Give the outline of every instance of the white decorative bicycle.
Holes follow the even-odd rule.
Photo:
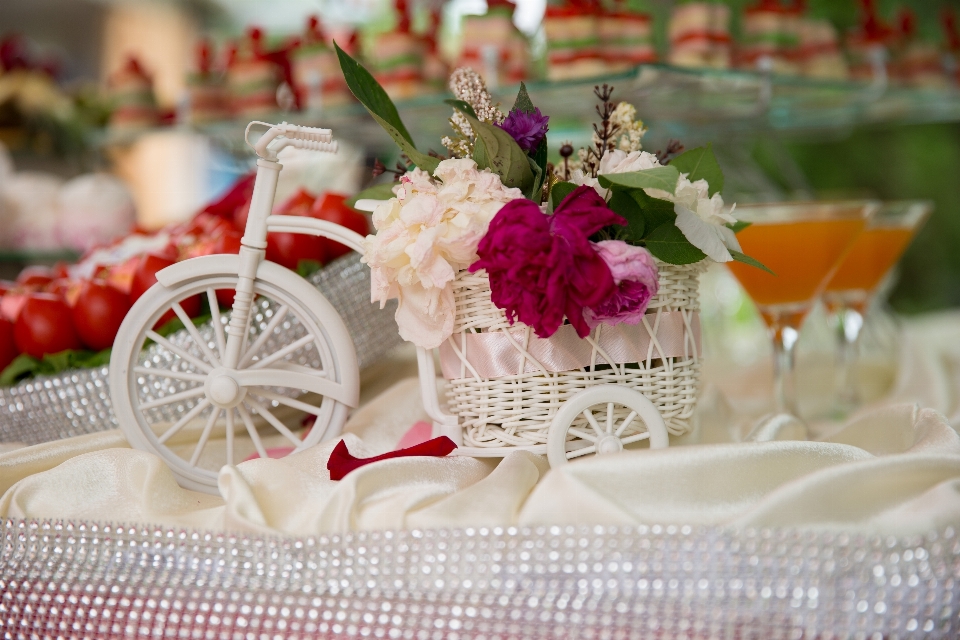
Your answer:
[[[328,238],[363,253],[362,236],[339,225],[307,217],[271,215],[281,165],[277,154],[286,147],[335,153],[338,148],[329,129],[254,122],[246,128],[245,139],[258,155],[255,187],[239,255],[212,255],[185,260],[157,273],[158,282],[134,304],[120,328],[110,362],[110,392],[117,419],[131,446],[161,455],[183,487],[216,493],[218,471],[223,464],[235,464],[250,444],[261,457],[268,457],[265,431],[298,451],[339,435],[351,409],[359,403],[359,372],[353,341],[341,317],[319,291],[296,273],[264,259],[268,232],[304,233]],[[669,445],[665,423],[656,407],[642,392],[615,384],[601,384],[581,390],[565,399],[554,415],[545,445],[489,449],[461,446],[458,455],[503,455],[519,447],[546,454],[553,466],[583,455],[616,453],[635,440],[648,439],[652,449]],[[423,403],[434,424],[435,435],[446,435],[462,446],[460,419],[440,407],[433,354],[421,348],[418,352]],[[184,310],[184,301],[199,296],[209,305],[210,323],[198,327]],[[216,296],[219,290],[236,290],[232,310],[222,313]],[[164,336],[157,329],[164,319],[176,316],[184,329]],[[291,428],[285,419],[305,413],[315,418],[310,428]],[[249,135],[256,124],[267,128],[254,144]],[[212,437],[224,437],[226,448],[208,446]],[[606,405],[599,422],[591,410],[598,405]],[[246,432],[250,440],[239,446],[237,434]]]

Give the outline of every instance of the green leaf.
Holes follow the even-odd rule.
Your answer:
[[[474,118],[478,118],[472,106],[465,101],[456,99],[445,99],[444,103],[452,106],[456,109]]]
[[[480,168],[489,168],[500,176],[502,183],[508,187],[516,187],[526,192],[530,190],[534,181],[534,175],[527,156],[508,133],[499,127],[481,121],[461,110],[468,119],[476,137],[474,143],[474,159]]]
[[[627,225],[624,231],[625,239],[629,242],[636,243],[642,240],[645,228],[645,220],[643,212],[638,203],[627,192],[621,191],[614,191],[612,196],[608,203],[609,208],[627,220]]]
[[[371,115],[394,140],[398,145],[403,153],[419,168],[431,174],[435,171],[440,161],[439,159],[419,152],[412,143],[407,142],[392,126],[376,114],[371,111]]]
[[[10,386],[24,379],[44,375],[52,375],[70,370],[105,366],[109,363],[111,352],[110,348],[99,352],[94,352],[82,350],[67,350],[52,354],[45,354],[41,360],[23,353],[15,359],[0,373],[0,386]]]
[[[381,86],[366,69],[335,44],[335,48],[346,83],[354,95],[393,139],[412,162],[422,169],[431,173],[435,170],[439,160],[417,150],[410,134],[403,123],[395,106]]]
[[[651,168],[634,172],[598,175],[600,186],[607,188],[615,186],[644,189],[658,189],[673,194],[675,191],[680,172],[672,165]]]
[[[647,249],[657,258],[666,263],[678,265],[695,263],[707,257],[702,251],[691,244],[672,221],[661,225],[652,231],[645,239]]]
[[[738,221],[734,223],[729,223],[725,225],[732,230],[735,234],[738,233],[751,225],[752,223],[744,221]]]
[[[676,215],[673,202],[649,196],[641,189],[635,189],[627,192],[638,204],[643,214],[645,221],[645,231],[651,232],[665,223],[675,224]]]
[[[534,176],[529,192],[524,194],[529,199],[540,204],[543,181],[543,171],[533,158],[528,157],[527,159]]]
[[[308,278],[323,267],[322,263],[319,261],[311,259],[302,259],[298,261],[296,272],[302,277]]]
[[[530,156],[540,169],[542,175],[540,189],[549,178],[547,165],[548,151],[547,139],[545,137]]]
[[[757,260],[737,251],[729,250],[730,253],[734,260],[746,264],[763,270],[775,276],[777,274]]]
[[[570,182],[558,182],[552,186],[550,194],[552,204],[555,209],[563,200],[565,198],[577,188],[577,185]]]
[[[21,354],[14,359],[0,374],[0,386],[9,386],[15,384],[22,379],[33,376],[35,371],[42,365],[40,360],[26,354]]]
[[[677,168],[680,173],[687,173],[690,181],[703,179],[708,182],[710,195],[721,191],[724,185],[724,177],[719,164],[712,150],[712,144],[708,143],[706,147],[699,147],[685,152],[670,161],[669,166]]]
[[[393,189],[397,184],[394,182],[387,182],[369,187],[358,193],[346,201],[347,206],[353,208],[357,201],[361,199],[388,200],[394,197]]]
[[[516,111],[527,114],[534,112],[535,108],[530,98],[524,83],[521,82],[519,91],[515,102],[511,110],[512,111]]]

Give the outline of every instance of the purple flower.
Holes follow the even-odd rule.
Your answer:
[[[591,329],[601,323],[611,325],[622,323],[637,324],[641,322],[650,300],[656,295],[659,286],[658,271],[654,258],[645,248],[633,246],[618,240],[607,240],[594,244],[594,248],[610,269],[615,285],[612,295],[598,304],[585,310],[584,316]]]
[[[581,338],[587,336],[591,330],[584,318],[584,310],[601,304],[615,294],[616,286],[610,269],[589,240],[590,235],[611,224],[625,225],[625,220],[607,207],[605,202],[591,187],[581,186],[568,195],[550,216],[543,214],[536,203],[523,199],[513,200],[502,207],[493,219],[477,250],[480,259],[470,267],[471,273],[484,268],[488,274],[494,304],[505,311],[510,322],[519,321],[533,327],[538,337],[547,338],[557,331],[566,316]]]
[[[548,124],[549,116],[544,116],[536,106],[532,113],[525,113],[518,110],[512,110],[500,126],[504,130],[511,135],[521,149],[528,153],[534,150],[545,137],[548,130]]]

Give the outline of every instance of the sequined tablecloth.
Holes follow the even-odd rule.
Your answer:
[[[241,536],[172,529],[48,521],[5,520],[0,559],[0,625],[6,637],[304,638],[329,637],[425,638],[753,638],[766,640],[812,638],[956,638],[960,633],[960,541],[952,528],[908,539],[772,530],[734,530],[669,526],[503,528],[359,533],[342,536],[299,538]]]
[[[92,369],[70,371],[59,375],[38,377],[7,388],[0,388],[0,442],[17,442],[32,444],[117,428],[109,396],[108,367]],[[393,317],[397,303],[392,302],[383,310],[370,302],[370,273],[357,254],[349,254],[315,273],[310,279],[340,314],[352,336],[361,368],[374,363],[385,353],[402,342]],[[296,338],[287,340],[283,334],[284,329],[279,329],[278,343],[291,342]]]

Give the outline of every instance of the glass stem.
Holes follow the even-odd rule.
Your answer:
[[[845,306],[838,314],[838,361],[837,366],[838,378],[837,383],[839,408],[843,411],[849,411],[854,409],[860,404],[859,389],[856,377],[856,371],[858,344],[863,322],[863,317],[858,311]]]
[[[774,358],[774,388],[777,413],[785,413],[799,417],[796,392],[795,367],[795,349],[799,333],[797,329],[789,327],[777,327],[773,333]]]

